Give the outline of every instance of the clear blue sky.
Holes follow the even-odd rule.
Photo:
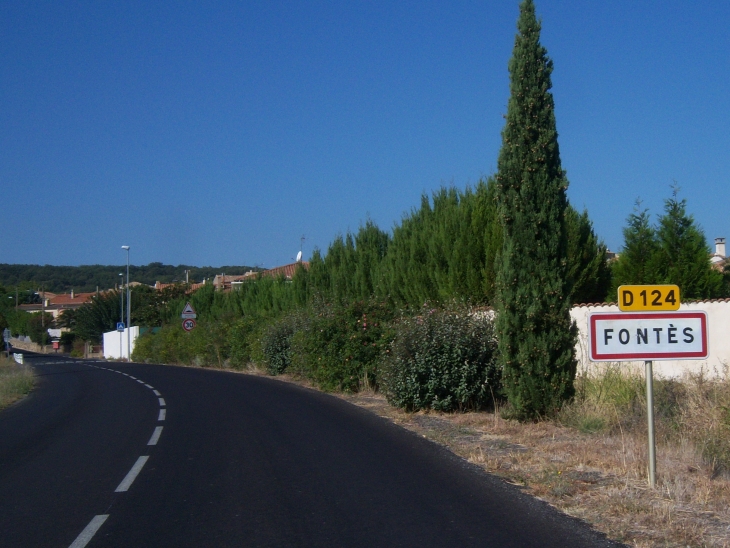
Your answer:
[[[304,257],[316,246],[325,250],[336,234],[357,229],[368,217],[387,230],[420,201],[420,194],[451,184],[461,188],[495,172],[509,90],[507,67],[514,41],[519,1],[192,2],[41,2],[8,0],[0,3],[0,187],[3,203],[0,263],[121,264],[126,260],[120,245],[131,245],[131,263],[281,265],[292,261],[305,234]],[[730,237],[730,3],[726,0],[600,1],[535,0],[543,25],[542,40],[555,64],[553,83],[562,160],[570,181],[569,198],[577,208],[587,208],[598,233],[614,251],[622,246],[622,227],[638,196],[654,215],[660,211],[674,179],[711,244],[715,236]]]

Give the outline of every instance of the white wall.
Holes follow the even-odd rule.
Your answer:
[[[681,304],[680,311],[705,311],[708,316],[709,346],[709,356],[707,360],[653,361],[653,372],[658,376],[667,377],[680,377],[687,371],[697,373],[702,369],[711,375],[724,376],[728,374],[727,368],[730,363],[730,300],[719,300],[715,301],[700,301]],[[576,306],[571,311],[571,317],[575,320],[579,330],[579,338],[576,348],[576,356],[578,360],[578,371],[598,371],[603,364],[590,361],[588,349],[588,315],[593,312],[619,312],[618,305],[592,305],[590,306]],[[622,362],[622,367],[644,370],[644,361],[638,362]]]
[[[128,358],[127,345],[127,335],[131,332],[130,346],[132,352],[134,351],[135,343],[139,335],[139,326],[133,326],[122,332],[114,331],[108,332],[103,334],[103,344],[104,358],[111,359]],[[120,352],[120,339],[121,341],[121,355]]]

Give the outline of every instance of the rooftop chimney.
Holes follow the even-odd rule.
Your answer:
[[[720,257],[725,258],[726,254],[725,243],[725,238],[723,237],[721,238],[716,238],[715,240],[716,250],[715,254]]]
[[[71,294],[71,299],[74,299],[74,291],[72,287]]]

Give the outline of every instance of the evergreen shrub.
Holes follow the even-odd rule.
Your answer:
[[[254,361],[257,354],[256,346],[260,355],[260,343],[257,345],[257,339],[260,339],[262,334],[261,330],[266,325],[263,319],[249,315],[239,319],[231,326],[227,334],[227,339],[228,353],[231,367],[235,369],[239,369]]]
[[[225,319],[215,322],[200,321],[192,332],[185,332],[179,323],[169,324],[163,327],[156,334],[146,333],[136,341],[132,358],[139,361],[174,364],[192,365],[206,367],[224,367],[228,365],[228,359],[229,351],[228,344],[230,324]]]
[[[149,332],[142,335],[136,340],[134,350],[132,356],[132,360],[139,361],[161,363],[188,363],[190,359],[190,354],[183,338],[184,332],[179,325],[170,324],[161,328],[159,332],[155,334]]]
[[[261,336],[260,341],[262,360],[267,372],[272,375],[276,375],[284,373],[289,367],[292,361],[292,339],[296,331],[302,327],[303,320],[303,316],[297,313],[293,313],[281,317],[269,324],[265,327]]]
[[[496,341],[492,319],[485,314],[451,308],[425,311],[422,315],[402,320],[396,327],[395,339],[386,353],[382,368],[381,385],[389,402],[393,405],[411,411],[426,409],[445,411],[480,409],[495,403],[500,393],[501,372],[496,359]]]
[[[316,305],[305,329],[300,330],[294,337],[294,359],[296,371],[314,382],[321,388],[329,391],[336,390],[355,392],[365,387],[378,388],[378,365],[382,355],[392,340],[393,335],[391,325],[395,312],[392,307],[382,301],[370,300],[352,302],[345,305]]]

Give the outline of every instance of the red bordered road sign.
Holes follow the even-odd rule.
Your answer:
[[[709,355],[707,315],[703,310],[691,312],[625,313],[594,313],[589,316],[589,352],[591,361],[614,361],[706,359]]]
[[[191,331],[196,327],[196,323],[194,319],[184,319],[182,323],[182,327],[186,332],[190,332]]]
[[[197,316],[195,311],[191,305],[190,302],[187,302],[181,314],[181,318],[186,319],[195,319]]]

